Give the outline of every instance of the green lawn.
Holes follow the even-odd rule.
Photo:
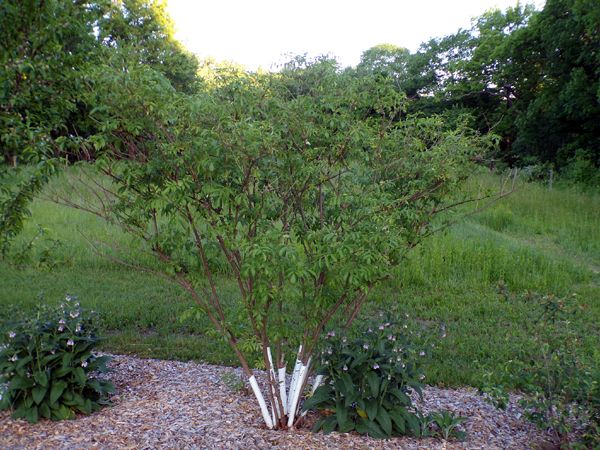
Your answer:
[[[498,294],[499,283],[517,294],[530,290],[564,296],[574,294],[582,309],[574,324],[581,337],[579,353],[596,371],[600,368],[600,196],[580,193],[570,188],[549,189],[537,184],[520,183],[516,192],[476,215],[468,216],[446,231],[436,235],[414,251],[394,279],[374,291],[371,304],[363,311],[363,320],[382,311],[409,316],[431,327],[446,326],[447,338],[436,343],[428,373],[429,381],[443,385],[480,385],[484,371],[499,369],[522,349],[536,349],[528,332],[535,311],[524,301],[508,301]],[[6,320],[13,307],[27,311],[40,301],[59,303],[66,293],[77,295],[82,305],[101,313],[105,350],[162,358],[197,359],[220,364],[235,364],[236,360],[226,344],[213,333],[207,320],[200,318],[182,321],[182,315],[194,305],[183,291],[154,275],[123,267],[96,254],[83,236],[135,248],[127,236],[91,215],[39,200],[33,206],[33,214],[21,241],[35,236],[36,222],[50,228],[52,236],[62,242],[57,256],[71,261],[46,271],[31,266],[18,267],[0,260],[0,319]],[[236,286],[224,276],[220,281],[228,305],[235,308]],[[483,174],[477,180],[490,188],[500,183],[499,178]]]

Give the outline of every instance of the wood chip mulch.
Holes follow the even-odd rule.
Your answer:
[[[405,437],[386,440],[378,440],[353,434],[314,434],[305,429],[283,432],[267,430],[264,426],[253,396],[229,388],[222,376],[229,374],[241,375],[240,369],[188,362],[141,359],[129,356],[110,355],[114,358],[110,364],[113,371],[109,375],[117,389],[111,406],[89,416],[82,416],[75,420],[56,422],[45,420],[33,425],[21,420],[12,420],[8,411],[0,411],[0,449],[151,449],[155,448],[200,449],[264,449],[271,448],[294,449],[511,449],[548,448],[548,436],[523,419],[514,397],[506,411],[500,411],[484,402],[474,389],[442,389],[428,386],[424,391],[424,401],[420,406],[429,411],[446,409],[467,417],[468,421],[462,425],[468,436],[464,442],[445,442],[438,439],[416,439]]]

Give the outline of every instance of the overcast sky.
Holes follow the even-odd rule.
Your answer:
[[[202,58],[210,55],[218,60],[230,60],[244,65],[251,70],[261,66],[268,70],[274,63],[281,62],[285,53],[317,55],[326,54],[334,55],[345,66],[358,64],[361,53],[372,46],[383,43],[391,43],[415,51],[421,43],[432,37],[440,37],[468,27],[472,18],[491,8],[498,7],[502,9],[516,4],[517,0],[344,0],[306,0],[298,1],[276,0],[168,0],[168,9],[175,23],[177,37],[188,49]],[[530,1],[541,8],[545,0]]]

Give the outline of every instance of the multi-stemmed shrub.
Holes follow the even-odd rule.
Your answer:
[[[175,92],[163,76],[149,68],[116,57],[95,68],[104,74],[88,93],[90,103],[101,103],[89,113],[99,132],[81,140],[81,152],[93,160],[66,174],[76,188],[46,194],[56,202],[95,214],[131,234],[140,251],[119,247],[119,242],[92,242],[114,260],[160,275],[184,288],[234,352],[252,389],[267,428],[294,427],[301,395],[316,356],[315,352],[324,329],[341,316],[350,321],[359,313],[372,288],[392,276],[408,251],[443,225],[442,214],[466,201],[460,198],[460,185],[472,172],[472,160],[480,158],[486,143],[463,126],[450,130],[441,119],[406,116],[406,96],[396,89],[392,80],[376,76],[357,78],[340,70],[335,62],[324,57],[312,62],[299,57],[275,73],[248,73],[232,69],[217,73],[196,96]],[[242,310],[231,308],[217,276],[225,270],[234,280]],[[269,378],[261,389],[252,369],[257,347]],[[287,385],[286,367],[293,366],[292,385]]]
[[[42,418],[57,420],[74,418],[77,413],[88,414],[109,403],[108,396],[114,389],[110,382],[95,376],[106,371],[107,356],[95,356],[92,352],[98,341],[94,316],[83,310],[75,299],[68,296],[59,308],[40,307],[35,315],[7,323],[2,332],[3,344],[0,348],[0,409],[11,409],[13,418],[24,418],[33,423]]]

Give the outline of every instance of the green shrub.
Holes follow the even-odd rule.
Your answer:
[[[107,371],[106,364],[109,358],[105,356],[96,357],[91,353],[98,341],[93,316],[85,312],[73,298],[67,296],[66,301],[57,308],[40,307],[35,316],[21,319],[6,325],[2,331],[2,339],[4,343],[0,348],[0,409],[11,409],[13,418],[24,418],[33,424],[41,418],[57,420],[74,418],[77,412],[88,414],[109,403],[107,395],[114,390],[112,383],[92,376]]]
[[[533,314],[531,328],[532,344],[536,350],[528,354],[519,354],[517,358],[507,362],[504,373],[495,375],[501,380],[501,384],[494,384],[489,381],[480,389],[489,402],[502,409],[506,408],[508,395],[504,385],[515,385],[525,396],[518,402],[525,410],[525,417],[539,427],[552,432],[557,442],[574,445],[579,441],[596,448],[600,443],[597,432],[600,428],[600,391],[598,373],[594,373],[595,368],[590,366],[577,356],[575,350],[579,345],[581,337],[574,329],[572,324],[582,312],[575,302],[573,297],[560,297],[529,292],[522,296],[513,295],[504,290],[502,294],[507,301],[526,302]]]
[[[329,334],[318,373],[324,376],[324,382],[304,404],[304,409],[316,409],[334,413],[319,420],[314,427],[314,431],[322,430],[328,432],[335,430],[342,432],[356,431],[377,438],[385,438],[395,435],[410,434],[421,437],[426,431],[429,420],[424,421],[412,403],[410,395],[413,391],[421,395],[421,382],[424,378],[420,363],[426,353],[412,345],[409,337],[410,333],[403,327],[393,326],[388,322],[372,328],[356,339],[336,338],[333,332]]]

